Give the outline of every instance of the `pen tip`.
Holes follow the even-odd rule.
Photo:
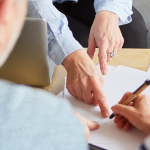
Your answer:
[[[109,117],[109,119],[111,119],[116,115],[113,114],[112,113]]]
[[[147,79],[145,83],[145,84],[150,85],[150,80]]]

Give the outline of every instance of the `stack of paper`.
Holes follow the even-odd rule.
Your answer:
[[[112,150],[136,150],[142,142],[145,137],[145,135],[140,131],[135,128],[128,132],[117,128],[113,121],[108,118],[102,118],[99,107],[98,106],[90,105],[85,104],[84,102],[77,99],[71,96],[65,87],[63,92],[63,96],[68,99],[68,100],[71,104],[74,110],[78,112],[83,116],[91,120],[99,122],[101,127],[97,130],[93,131],[92,130],[90,134],[89,143],[90,143],[97,146]],[[140,85],[144,83],[144,81],[150,77],[150,72],[145,72],[135,69],[123,66],[114,67],[110,66],[108,66],[108,70],[109,74],[103,77],[105,81],[103,89],[110,111],[111,114],[112,112],[110,108],[114,105],[118,103],[118,102],[126,92],[131,91],[129,92],[134,92]],[[150,98],[150,87],[149,87],[141,94],[147,94]],[[61,94],[58,96],[62,96]]]

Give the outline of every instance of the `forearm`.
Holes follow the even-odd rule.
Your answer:
[[[79,41],[76,41],[72,35],[71,31],[67,31],[63,33],[64,34],[59,35],[51,40],[51,43],[50,41],[48,46],[49,48],[49,55],[52,60],[58,65],[62,64],[66,57],[77,50],[81,49],[85,49],[77,42]]]

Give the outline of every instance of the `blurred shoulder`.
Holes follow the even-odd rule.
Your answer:
[[[13,146],[13,149],[18,150],[22,149],[26,150],[30,149],[35,150],[43,149],[48,150],[50,149],[55,150],[61,149],[62,150],[73,150],[80,149],[84,150],[87,148],[85,141],[83,128],[81,123],[74,115],[71,108],[69,103],[64,99],[60,99],[46,91],[32,88],[24,85],[20,85],[9,82],[4,80],[0,80],[0,124],[0,149],[11,149]]]

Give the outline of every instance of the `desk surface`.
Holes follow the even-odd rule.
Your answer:
[[[115,57],[111,62],[107,63],[109,65],[115,66],[122,65],[134,68],[141,70],[146,71],[150,63],[150,49],[122,49]],[[52,93],[57,95],[58,94],[64,89],[64,80],[67,74],[67,73],[64,67],[60,65],[61,66],[56,66],[51,83],[48,87],[42,88]],[[97,48],[93,59],[93,60],[95,64],[98,63],[99,63],[98,58],[98,50]]]

